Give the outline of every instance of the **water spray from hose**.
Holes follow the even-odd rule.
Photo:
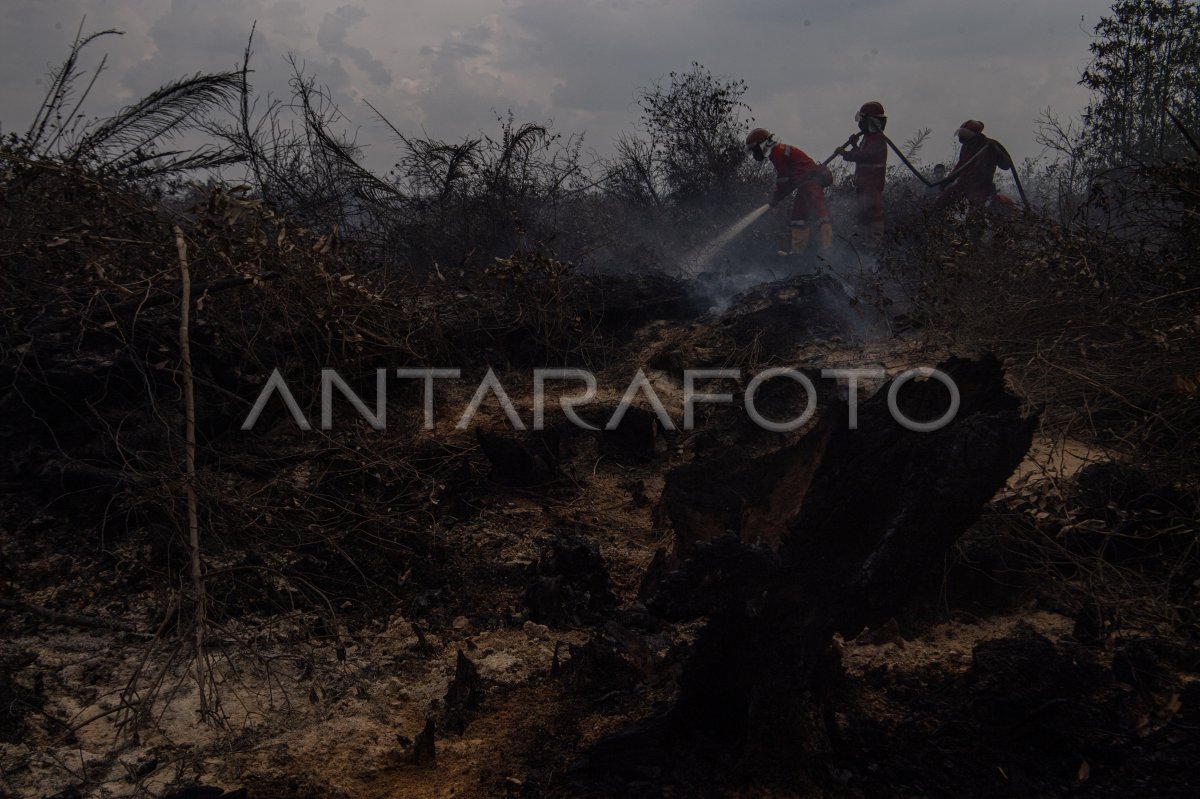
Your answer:
[[[712,263],[723,248],[769,210],[769,203],[762,206],[750,212],[728,227],[716,237],[698,249],[691,260],[694,264],[695,273],[700,274],[711,270]]]

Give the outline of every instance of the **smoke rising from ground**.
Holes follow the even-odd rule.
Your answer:
[[[683,265],[681,271],[691,276],[693,291],[699,303],[715,314],[729,312],[741,300],[771,289],[772,284],[808,284],[807,302],[816,303],[811,312],[827,319],[835,319],[846,338],[861,342],[891,335],[890,318],[910,307],[909,292],[884,265],[853,228],[847,236],[839,237],[828,251],[818,253],[812,250],[802,255],[785,255],[765,248],[760,252],[751,252],[744,245],[731,252],[738,237],[766,213],[766,205],[742,217],[696,251]]]

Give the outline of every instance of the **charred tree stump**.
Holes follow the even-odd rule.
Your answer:
[[[705,462],[685,465],[668,473],[657,512],[660,520],[669,520],[676,532],[676,545],[682,553],[690,551],[696,542],[710,542],[726,535],[735,535],[743,542],[777,549],[786,534],[788,524],[797,516],[833,431],[835,415],[822,416],[797,443],[758,457],[747,457],[745,453],[736,451],[723,452]]]
[[[605,424],[612,414],[612,409],[604,409],[603,415],[595,413],[585,417],[588,421],[601,429],[599,435],[599,449],[602,454],[613,456],[618,462],[627,463],[647,462],[667,450],[666,432],[655,414],[642,408],[629,407],[616,427],[610,430]]]
[[[473,713],[478,709],[482,694],[482,682],[476,666],[460,649],[457,654],[455,673],[444,698],[443,729],[461,735],[465,730]]]
[[[475,432],[481,450],[491,465],[491,479],[498,484],[517,487],[530,487],[546,485],[551,482],[559,475],[560,469],[559,439],[555,431],[548,431],[541,436],[530,437],[528,443],[513,437],[490,432],[477,428]]]
[[[820,791],[828,776],[832,750],[824,696],[841,667],[832,644],[835,632],[849,639],[865,627],[885,623],[920,583],[935,573],[946,553],[1022,460],[1031,442],[1036,417],[1022,417],[1019,400],[1005,390],[1001,366],[991,357],[979,361],[953,360],[940,366],[958,385],[962,403],[954,422],[933,433],[907,431],[892,418],[887,406],[887,387],[859,406],[859,430],[848,430],[845,405],[828,410],[837,419],[826,446],[810,450],[820,461],[810,481],[798,480],[798,508],[774,554],[728,538],[720,546],[757,550],[743,559],[743,568],[729,569],[730,555],[685,562],[679,571],[691,576],[661,581],[659,593],[704,584],[709,590],[709,622],[684,670],[677,702],[670,714],[641,731],[597,746],[589,764],[610,773],[636,773],[648,758],[729,778],[783,786],[792,791]],[[898,405],[910,419],[922,420],[939,417],[948,404],[948,392],[937,381],[910,382],[899,392]],[[710,580],[713,560],[721,561],[724,576]],[[695,601],[673,603],[698,611]]]

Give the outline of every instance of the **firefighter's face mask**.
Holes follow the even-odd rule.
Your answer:
[[[874,116],[868,115],[858,112],[855,116],[855,120],[860,130],[865,133],[882,132],[886,125],[886,116]]]
[[[765,154],[761,145],[756,145],[750,148],[753,157],[756,162],[761,162],[765,160]]]

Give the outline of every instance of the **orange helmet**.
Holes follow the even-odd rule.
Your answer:
[[[877,101],[870,101],[862,105],[859,111],[855,116],[855,121],[863,132],[880,132],[884,130],[887,120],[884,109],[881,103]]]
[[[759,147],[764,143],[773,139],[773,135],[764,128],[755,128],[748,135],[745,143],[748,150],[752,150]]]
[[[984,122],[969,119],[962,124],[956,131],[956,135],[961,139],[969,139],[983,133],[984,128]]]
[[[776,143],[773,134],[763,128],[755,128],[749,134],[746,139],[746,144],[747,150],[751,153],[755,160],[760,161],[764,160],[767,154]]]

